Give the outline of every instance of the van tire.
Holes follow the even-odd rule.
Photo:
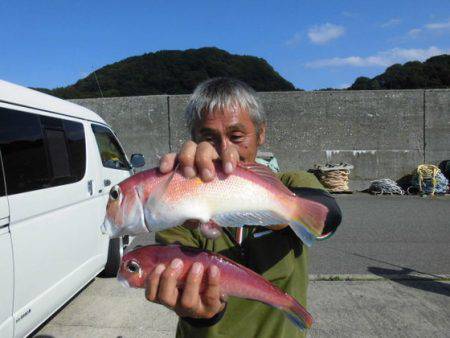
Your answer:
[[[123,254],[123,241],[122,236],[118,238],[110,239],[109,244],[107,261],[104,270],[100,274],[101,277],[116,277],[118,272]]]

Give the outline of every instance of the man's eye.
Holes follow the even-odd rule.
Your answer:
[[[242,141],[243,137],[243,135],[232,135],[230,138],[232,142],[238,142]]]

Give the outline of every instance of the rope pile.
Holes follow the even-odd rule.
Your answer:
[[[418,166],[416,170],[413,172],[412,185],[408,190],[408,194],[410,192],[410,188],[418,189],[421,194],[429,194],[434,195],[435,193],[442,194],[446,193],[448,188],[448,181],[444,175],[443,175],[438,167],[434,165],[423,164]]]
[[[348,186],[350,170],[353,169],[353,166],[345,163],[341,163],[339,164],[326,164],[325,166],[319,165],[315,165],[315,169],[314,171],[319,180],[328,191],[336,193],[350,192],[349,186]]]
[[[390,179],[386,178],[385,179],[381,179],[372,181],[371,182],[369,189],[368,189],[370,193],[378,195],[389,194],[393,195],[394,194],[404,195],[405,192],[403,190],[400,186],[398,186],[396,182]]]

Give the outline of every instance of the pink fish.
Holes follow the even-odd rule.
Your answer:
[[[232,175],[224,174],[220,166],[216,164],[217,175],[213,181],[205,183],[199,177],[187,179],[178,171],[163,175],[156,168],[141,172],[125,180],[111,189],[103,228],[113,237],[125,235],[134,235],[151,231],[158,231],[183,224],[186,220],[197,220],[206,225],[202,228],[207,235],[214,235],[214,227],[240,227],[246,225],[256,225],[265,226],[281,224],[288,224],[306,245],[310,246],[316,238],[322,234],[328,211],[327,207],[319,203],[297,196],[284,186],[267,167],[254,163],[240,163]]]
[[[178,279],[177,287],[182,289],[188,272],[194,262],[201,262],[205,269],[212,265],[216,265],[220,271],[220,277],[221,293],[225,296],[232,296],[259,301],[279,309],[300,329],[310,328],[313,321],[312,317],[298,301],[253,271],[221,255],[194,248],[184,247],[176,245],[163,246],[159,245],[142,247],[128,253],[123,257],[118,276],[119,281],[126,286],[136,288],[145,288],[147,277],[158,264],[170,265],[173,259],[178,258],[183,261],[183,270]],[[206,275],[204,275],[200,291],[204,289]]]

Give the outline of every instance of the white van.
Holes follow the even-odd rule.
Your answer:
[[[32,90],[0,80],[0,337],[22,337],[28,335],[101,271],[110,276],[116,274],[123,247],[122,239],[109,240],[108,235],[100,232],[110,187],[131,175],[132,169],[119,142],[105,121],[92,111],[72,103]],[[143,165],[143,156],[138,154],[131,158],[137,166]]]

